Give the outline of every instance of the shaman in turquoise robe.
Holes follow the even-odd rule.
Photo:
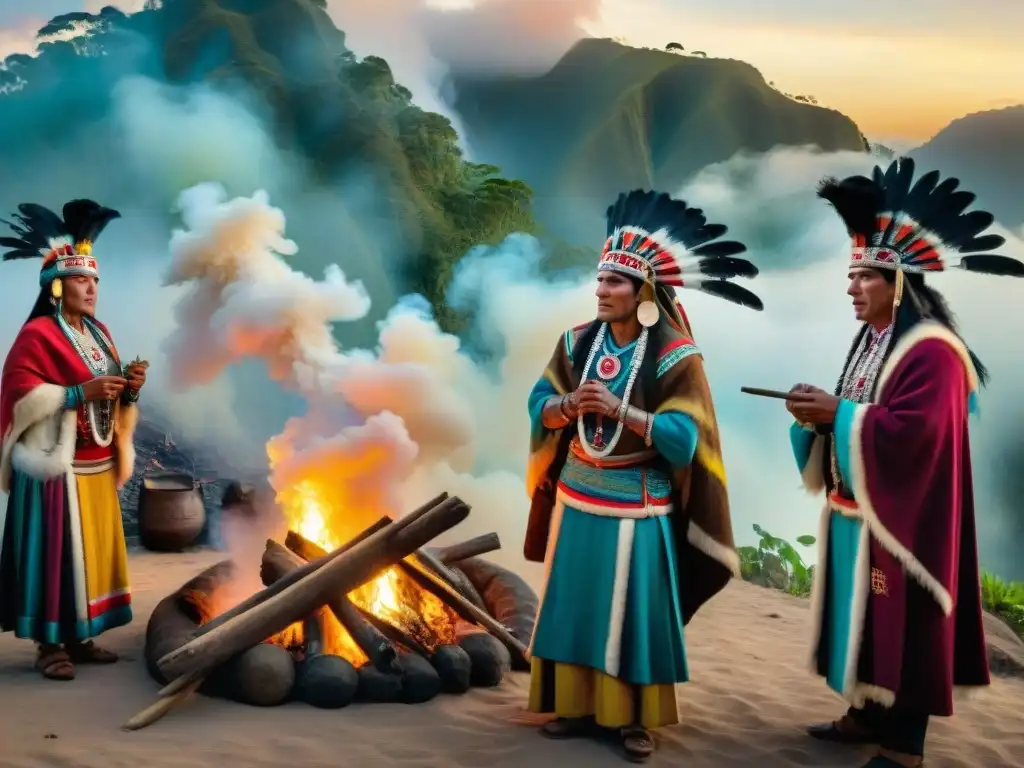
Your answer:
[[[716,430],[703,446],[698,418],[706,421],[710,408],[698,349],[689,338],[676,338],[659,352],[657,371],[659,382],[672,380],[686,369],[702,383],[701,391],[667,388],[661,403],[653,403],[652,448],[625,427],[616,449],[605,459],[592,458],[580,447],[577,421],[562,431],[571,433],[558,477],[545,557],[547,574],[531,650],[534,675],[529,708],[566,717],[594,715],[601,726],[616,727],[638,722],[649,728],[678,722],[673,685],[689,680],[684,627],[693,611],[680,591],[681,569],[680,556],[694,559],[697,549],[679,547],[678,529],[688,514],[680,507],[679,474],[689,472],[696,457],[720,469]],[[549,367],[528,398],[534,443],[540,445],[548,432],[541,421],[545,402],[561,393]],[[625,392],[636,341],[620,349],[609,332],[597,357],[609,354],[619,359],[618,373],[603,382],[619,398]],[[730,563],[731,530],[726,544],[720,544],[695,525],[688,540]],[[566,332],[555,355],[571,368],[573,355],[590,352],[572,349],[587,326]],[[594,415],[584,417],[585,437],[593,442],[596,423]],[[603,427],[607,440],[618,423],[605,417]],[[642,386],[636,384],[631,402],[637,404]]]

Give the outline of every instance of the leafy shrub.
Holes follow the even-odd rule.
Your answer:
[[[762,586],[778,589],[797,596],[805,596],[810,594],[814,571],[814,566],[805,564],[800,554],[794,546],[784,539],[773,536],[756,523],[753,528],[760,538],[758,546],[746,546],[738,548],[741,561],[741,574],[743,579]],[[816,541],[815,536],[805,535],[797,538],[797,543],[804,547],[812,547]]]
[[[1016,581],[1007,582],[988,572],[983,572],[981,580],[982,602],[985,610],[998,616],[1024,638],[1024,582]]]

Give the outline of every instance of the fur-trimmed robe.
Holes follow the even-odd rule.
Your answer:
[[[813,621],[812,665],[815,672],[829,678],[829,665],[838,644],[847,646],[840,693],[857,707],[870,700],[886,706],[899,705],[927,715],[947,716],[953,713],[954,689],[986,687],[990,681],[982,617],[968,426],[969,403],[975,399],[979,379],[963,341],[939,323],[923,320],[899,338],[878,378],[874,403],[866,404],[841,403],[831,436],[793,430],[794,451],[808,491],[827,493],[819,540],[820,550],[812,594]],[[849,531],[854,581],[847,637],[830,638],[830,591],[834,527]],[[844,482],[856,500],[841,498],[831,486],[830,455],[834,438]]]
[[[65,409],[65,388],[83,384],[95,377],[51,315],[31,320],[21,329],[5,361],[0,382],[0,434],[4,435],[0,454],[0,490],[10,492],[12,468],[43,481],[70,472],[74,459],[102,459],[104,452],[113,452],[117,484],[120,488],[133,474],[135,459],[133,437],[139,411],[135,405],[116,404],[114,419],[114,440],[108,449],[88,448],[76,451],[79,419],[83,406],[76,411]],[[104,325],[93,321],[109,340],[111,336]],[[112,344],[110,351],[117,360],[117,353]]]

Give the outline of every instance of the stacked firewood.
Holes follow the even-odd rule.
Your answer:
[[[396,521],[386,516],[338,549],[329,553],[292,530],[283,543],[268,540],[260,568],[264,589],[225,613],[191,622],[181,614],[182,594],[167,599],[154,611],[147,633],[146,657],[152,674],[165,685],[156,704],[132,718],[125,727],[131,730],[149,725],[198,688],[233,686],[232,698],[266,706],[296,698],[321,707],[342,707],[353,700],[423,702],[441,692],[463,692],[473,685],[495,685],[510,668],[528,669],[527,648],[536,610],[536,595],[517,577],[475,556],[501,546],[494,533],[446,548],[427,550],[427,544],[465,519],[471,510],[461,499],[443,494]],[[351,602],[350,593],[393,567],[442,602],[458,619],[458,642],[428,647],[414,636]],[[324,629],[331,617],[341,624],[368,660],[357,668],[340,656],[325,652]],[[232,578],[233,563],[225,561],[182,588],[193,596]],[[302,625],[302,653],[299,659],[273,640],[297,623]]]

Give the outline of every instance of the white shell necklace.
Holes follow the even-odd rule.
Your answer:
[[[584,421],[584,415],[580,414],[577,420],[580,443],[587,455],[593,458],[605,458],[613,452],[622,434],[624,425],[622,421],[618,421],[612,438],[604,445],[602,439],[603,429],[601,423],[602,417],[598,414],[595,432],[595,442],[591,443],[586,436]],[[629,374],[622,397],[623,402],[628,403],[645,355],[648,338],[648,330],[645,326],[638,338],[631,362]],[[608,323],[602,323],[591,347],[583,372],[581,383],[587,381],[590,372],[598,353],[602,349],[608,328]]]
[[[108,358],[90,327],[83,321],[83,331],[80,331],[65,320],[62,314],[57,313],[58,320],[79,356],[97,377],[107,374]],[[109,446],[113,439],[113,405],[111,401],[90,401],[84,405],[92,437],[96,445],[104,448]],[[104,342],[109,343],[104,335]]]

